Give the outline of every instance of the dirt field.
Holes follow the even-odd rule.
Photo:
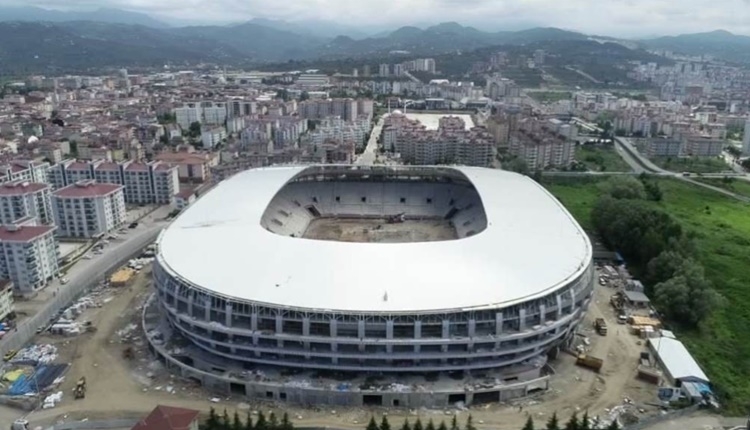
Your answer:
[[[321,218],[313,220],[302,237],[312,239],[347,242],[405,243],[412,242],[421,242],[440,241],[456,239],[455,230],[448,221],[440,220],[407,220],[401,223],[389,224],[385,220],[363,219],[342,219]]]
[[[252,403],[240,398],[222,398],[219,403],[208,402],[213,395],[154,366],[136,329],[126,334],[138,317],[147,292],[148,274],[142,273],[136,286],[120,291],[108,304],[85,317],[98,325],[98,331],[72,339],[48,338],[39,340],[59,344],[62,359],[73,358],[71,368],[62,387],[65,394],[62,402],[58,407],[33,413],[29,418],[32,425],[46,425],[60,420],[121,418],[142,416],[158,404],[181,406],[206,411],[212,406],[220,410],[227,409],[231,415],[237,409],[243,417],[251,410],[278,410],[279,405]],[[550,391],[532,399],[526,399],[510,404],[487,405],[466,410],[403,410],[380,408],[343,408],[339,407],[305,408],[282,406],[297,424],[308,426],[324,426],[359,429],[364,427],[372,414],[380,415],[387,412],[392,423],[400,422],[406,417],[420,416],[424,419],[447,420],[456,412],[462,421],[471,412],[478,427],[519,430],[530,414],[540,425],[554,412],[565,419],[574,412],[588,410],[590,414],[605,417],[613,407],[623,405],[626,398],[646,413],[651,413],[656,409],[644,403],[655,401],[656,388],[635,379],[636,361],[643,348],[638,338],[629,334],[626,326],[617,324],[608,300],[612,289],[597,286],[595,300],[580,331],[590,338],[592,349],[589,354],[605,359],[605,363],[600,375],[575,366],[573,357],[563,353],[553,364],[557,372],[553,377]],[[76,380],[85,374],[89,388],[85,400],[73,400],[72,390]],[[605,317],[610,328],[606,338],[595,334],[591,322],[597,317]],[[126,344],[120,342],[122,336],[138,351],[135,359],[128,361],[121,356]],[[1,410],[0,417],[6,416]]]

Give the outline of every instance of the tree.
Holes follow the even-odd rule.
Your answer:
[[[534,430],[534,424],[532,419],[531,416],[529,416],[522,430]]]
[[[234,430],[242,430],[243,428],[244,427],[237,411],[235,411],[234,414],[231,429]]]
[[[710,282],[706,280],[702,266],[692,263],[692,260],[685,260],[675,276],[654,286],[654,303],[671,321],[678,322],[689,327],[695,327],[717,307],[723,303],[723,299],[712,287]]]
[[[438,430],[448,430],[448,429],[446,425],[444,420],[441,420],[440,424],[437,429]]]
[[[641,199],[645,198],[645,192],[643,183],[635,178],[625,175],[613,176],[599,186],[601,192],[606,194],[616,199]]]
[[[300,101],[304,101],[309,99],[310,97],[308,92],[306,91],[302,91],[300,95]]]
[[[255,430],[270,430],[268,426],[268,424],[264,415],[262,411],[259,411],[258,414],[255,425]]]
[[[546,425],[546,430],[560,430],[558,417],[557,416],[555,411],[548,421]]]
[[[403,424],[401,428],[401,430],[411,430],[411,427],[409,423],[408,419],[405,419]]]
[[[451,425],[450,430],[457,430],[459,429],[457,421],[457,416],[454,414],[451,421]]]
[[[434,423],[432,419],[433,418],[430,418],[427,425],[426,424],[425,430],[436,430]]]
[[[588,411],[586,411],[581,419],[581,420],[579,424],[579,430],[591,430],[590,421],[588,413]]]
[[[391,430],[391,427],[387,419],[387,415],[383,415],[380,426],[380,430]]]
[[[279,428],[281,430],[292,430],[294,429],[294,425],[292,423],[289,418],[288,413],[285,412],[283,413]]]
[[[371,419],[368,424],[366,428],[366,430],[379,430],[379,428],[377,423],[375,420],[374,416],[371,416]]]
[[[231,428],[231,424],[229,415],[226,409],[224,409],[222,416],[221,416],[219,428],[222,430],[230,430]]]
[[[615,419],[607,426],[606,430],[619,430],[620,428],[620,427],[616,419]]]
[[[476,428],[473,424],[473,418],[471,414],[467,417],[466,425],[465,426],[465,430],[476,430]]]
[[[413,430],[423,430],[423,426],[421,422],[421,419],[418,417],[415,422],[413,426]]]
[[[188,130],[188,136],[191,137],[197,137],[201,135],[201,123],[196,121],[191,123]]]
[[[674,276],[683,265],[685,261],[684,257],[674,250],[670,249],[661,253],[656,257],[649,261],[646,272],[645,280],[648,285],[652,286],[668,280]]]
[[[573,414],[565,425],[564,430],[579,430],[579,423],[576,412],[575,414],[574,412]]]
[[[245,423],[244,428],[244,430],[255,430],[254,428],[251,414],[248,412]]]
[[[202,426],[204,430],[219,430],[219,418],[214,408],[212,407],[209,412],[209,416],[203,426]]]
[[[270,412],[268,420],[268,430],[278,430],[279,426],[278,420],[274,412]]]

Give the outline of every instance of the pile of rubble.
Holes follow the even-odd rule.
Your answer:
[[[45,398],[43,402],[42,408],[44,409],[48,409],[53,408],[59,403],[62,401],[63,392],[59,390],[59,392],[51,394],[46,397]]]
[[[49,364],[55,361],[58,356],[58,350],[54,345],[46,344],[42,344],[40,345],[31,345],[21,350],[13,357],[12,362],[32,362],[40,364]]]

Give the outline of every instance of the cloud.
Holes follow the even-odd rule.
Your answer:
[[[0,0],[0,4],[14,3],[60,9],[92,9],[100,7],[120,8],[149,14],[162,19],[178,19],[208,22],[236,22],[258,17],[292,20],[324,19],[355,27],[380,26],[396,26],[416,23],[454,21],[491,30],[513,29],[530,25],[552,26],[594,34],[620,36],[641,36],[657,34],[675,34],[723,29],[742,34],[750,34],[750,0],[636,0],[392,0],[388,1],[356,0],[117,0]]]

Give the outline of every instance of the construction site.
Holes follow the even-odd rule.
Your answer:
[[[449,240],[457,238],[455,229],[448,221],[440,219],[427,221],[423,220],[410,220],[398,216],[386,219],[352,219],[320,218],[312,221],[303,235],[304,238],[335,241],[352,242],[395,243],[422,242]]]
[[[150,266],[138,272],[129,287],[103,286],[93,293],[95,305],[82,310],[77,318],[97,328],[74,334],[40,333],[30,350],[17,352],[20,360],[9,359],[3,367],[2,399],[7,406],[0,409],[0,419],[6,423],[28,413],[18,408],[30,406],[14,400],[25,396],[12,393],[21,375],[29,375],[28,370],[32,359],[56,370],[47,377],[27,378],[39,384],[40,395],[32,413],[27,417],[33,426],[85,419],[135,418],[151,410],[155,404],[168,404],[206,411],[211,407],[246,413],[259,410],[284,410],[298,425],[346,428],[361,428],[373,413],[386,413],[392,418],[419,416],[426,419],[456,414],[461,416],[471,413],[478,427],[517,429],[522,427],[528,416],[545,422],[554,411],[561,417],[584,410],[604,424],[616,418],[622,424],[629,424],[661,413],[666,404],[658,399],[659,387],[667,384],[658,368],[654,367],[655,380],[639,376],[639,370],[646,366],[642,356],[648,352],[642,330],[619,318],[622,308],[616,310],[611,301],[616,289],[608,284],[596,286],[593,301],[585,320],[578,328],[576,347],[548,361],[553,370],[548,389],[520,399],[467,406],[459,402],[447,408],[326,407],[289,404],[212,391],[190,379],[180,377],[170,372],[149,353],[148,342],[140,323],[143,307],[152,292]],[[292,384],[298,377],[286,375],[281,382]]]

